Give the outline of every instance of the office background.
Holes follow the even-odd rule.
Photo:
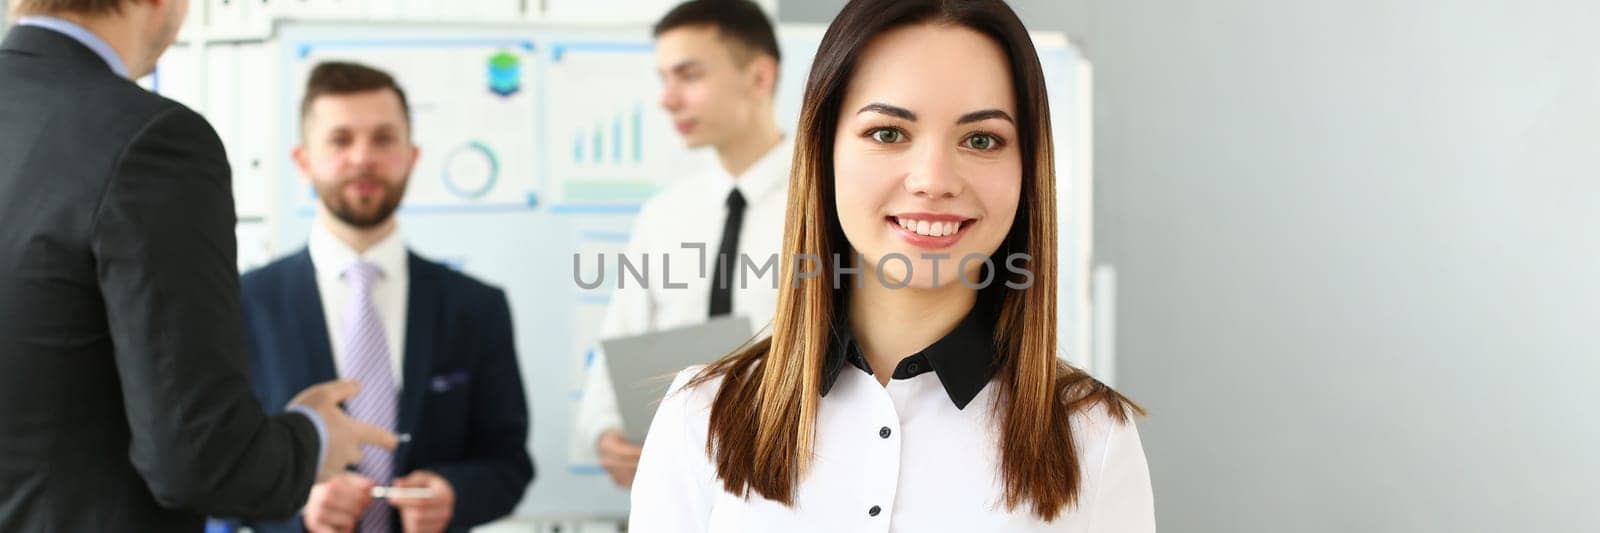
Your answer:
[[[659,94],[649,27],[674,1],[543,2],[538,7],[500,0],[472,0],[453,5],[430,0],[334,0],[239,2],[232,0],[195,0],[177,43],[140,84],[205,114],[229,151],[237,213],[241,271],[303,247],[317,201],[287,156],[298,139],[299,102],[307,72],[320,60],[355,60],[394,73],[411,102],[414,140],[423,148],[399,214],[405,239],[419,253],[506,289],[512,307],[519,356],[533,421],[528,447],[539,466],[539,476],[516,511],[519,525],[616,521],[627,515],[627,498],[596,463],[592,444],[575,437],[574,420],[600,320],[618,276],[616,265],[640,203],[674,179],[709,170],[715,163],[708,151],[688,152],[657,105]],[[1089,69],[1063,34],[1047,32],[1035,35],[1052,101],[1063,239],[1061,300],[1064,354],[1081,366],[1093,366],[1088,357],[1089,148]],[[784,52],[775,105],[780,128],[791,132],[798,113],[800,93],[824,24],[779,23],[779,41]],[[586,291],[574,280],[575,268],[588,280],[603,262],[607,283]]]
[[[1455,0],[1304,2],[1257,0],[1020,0],[1011,2],[1035,30],[1065,32],[1094,65],[1094,262],[1115,268],[1116,383],[1153,412],[1140,423],[1154,482],[1162,531],[1230,532],[1593,531],[1600,523],[1600,423],[1587,409],[1600,403],[1600,337],[1600,95],[1600,5],[1588,0]],[[779,23],[826,23],[844,2],[836,0],[776,1]]]

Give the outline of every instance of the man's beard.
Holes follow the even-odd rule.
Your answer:
[[[393,215],[402,199],[408,182],[403,180],[396,184],[373,176],[368,175],[344,179],[327,189],[319,189],[318,194],[323,204],[333,216],[342,222],[353,227],[364,229],[375,227],[385,222]],[[374,209],[364,209],[346,200],[343,191],[348,184],[358,180],[376,183],[381,187],[383,193],[375,199],[378,203]]]

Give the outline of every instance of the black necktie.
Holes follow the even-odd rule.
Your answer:
[[[738,189],[734,189],[726,199],[727,215],[724,225],[721,242],[717,254],[712,277],[712,287],[709,317],[716,317],[732,313],[732,288],[736,281],[733,273],[739,268],[738,243],[746,202]]]

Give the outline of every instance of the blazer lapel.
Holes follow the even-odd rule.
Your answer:
[[[307,381],[301,388],[314,384],[338,379],[333,360],[332,348],[316,275],[308,250],[302,250],[295,258],[294,267],[296,271],[294,277],[297,282],[291,287],[288,295],[293,304],[295,326],[292,331],[300,332],[303,345],[302,355]]]
[[[428,389],[429,377],[436,339],[436,331],[443,316],[440,306],[439,280],[432,266],[413,254],[407,253],[410,283],[407,307],[405,351],[403,355],[404,371],[400,407],[396,430],[402,440],[400,448],[396,451],[396,467],[409,469],[409,439],[416,432]],[[397,469],[395,475],[405,475],[404,471]]]

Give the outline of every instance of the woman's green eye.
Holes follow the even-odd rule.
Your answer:
[[[880,143],[890,144],[901,141],[901,134],[899,131],[890,129],[877,129],[870,133],[872,139]]]
[[[997,139],[990,135],[984,134],[977,134],[968,138],[968,144],[971,148],[982,151],[987,151],[995,148],[999,144]]]

